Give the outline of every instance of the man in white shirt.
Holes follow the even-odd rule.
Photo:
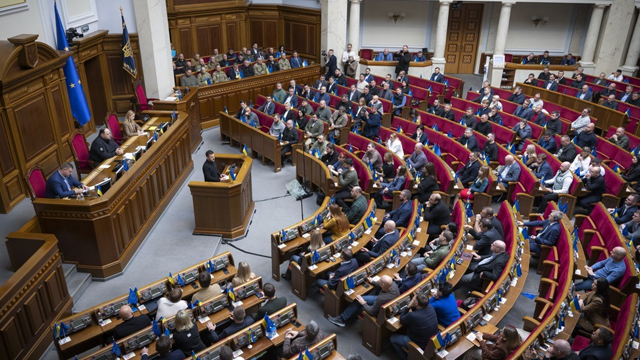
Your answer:
[[[541,186],[548,193],[542,197],[538,207],[538,212],[546,210],[547,204],[550,201],[558,201],[559,197],[559,194],[567,194],[569,191],[573,181],[573,174],[570,170],[571,163],[567,162],[563,162],[553,178],[544,182]]]
[[[364,88],[368,85],[368,83],[365,79],[365,75],[366,74],[362,73],[359,75],[359,79],[356,85],[357,89],[360,93],[364,92]]]
[[[533,98],[530,99],[532,106],[532,108],[536,108],[536,106],[540,105],[543,109],[544,107],[544,103],[541,99],[541,95],[540,93],[536,93]]]
[[[620,69],[618,69],[608,77],[608,79],[616,81],[621,82],[623,81],[623,77],[622,73]]]
[[[502,111],[502,102],[501,104],[499,95],[494,95],[492,98],[492,102],[491,102],[489,107],[492,108],[496,107],[495,108],[499,111]]]
[[[591,110],[589,108],[585,108],[577,119],[571,123],[571,130],[573,130],[575,134],[577,134],[581,133],[585,129],[587,125],[591,123],[591,120],[589,116]]]
[[[359,57],[352,49],[352,44],[348,43],[350,44],[347,44],[347,49],[343,53],[342,57],[342,61],[344,65],[344,71],[346,74],[346,69],[349,58],[349,57],[353,56],[354,60],[359,63]]]

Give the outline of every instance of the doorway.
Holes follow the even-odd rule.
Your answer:
[[[474,72],[474,68],[479,40],[483,4],[470,3],[458,3],[452,6],[449,13],[446,48],[445,47],[446,73],[457,73],[470,74]]]

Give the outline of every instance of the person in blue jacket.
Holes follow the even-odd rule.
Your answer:
[[[73,169],[72,164],[66,162],[61,164],[58,171],[56,171],[47,179],[45,193],[45,198],[61,198],[72,197],[82,193],[83,192],[88,190],[88,187],[71,176]]]
[[[561,227],[560,222],[563,217],[563,212],[556,210],[551,212],[547,220],[540,221],[518,222],[518,226],[525,226],[542,227],[542,230],[535,235],[531,235],[529,241],[531,254],[533,253],[539,256],[541,251],[541,245],[554,246],[556,245],[561,232]]]
[[[447,282],[439,283],[436,295],[429,300],[430,303],[436,312],[438,324],[446,328],[452,323],[456,321],[460,318],[460,314],[455,297],[453,293],[453,286]]]

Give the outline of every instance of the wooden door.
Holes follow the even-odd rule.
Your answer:
[[[446,49],[445,48],[446,70],[447,73],[473,73],[479,40],[483,4],[463,4],[457,8],[451,7],[449,14]]]

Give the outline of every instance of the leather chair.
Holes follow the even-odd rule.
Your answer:
[[[78,179],[80,179],[80,174],[87,174],[91,172],[94,167],[94,163],[89,158],[89,144],[87,143],[83,133],[79,131],[75,131],[69,138],[70,147],[71,147],[77,172],[78,172]]]
[[[42,167],[39,165],[34,165],[27,173],[25,178],[28,186],[29,194],[32,200],[39,198],[44,198],[46,190],[46,179]]]
[[[124,141],[124,136],[119,122],[117,116],[114,112],[108,113],[107,114],[104,121],[107,126],[111,132],[114,141],[120,146]]]

